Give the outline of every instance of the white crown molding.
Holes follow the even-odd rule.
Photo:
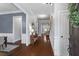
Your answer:
[[[27,13],[25,9],[19,4],[15,3],[13,3],[13,5],[20,9],[20,10],[26,14]]]
[[[23,6],[17,3],[11,3],[18,8],[23,12],[24,12],[24,13],[29,15],[30,14],[34,15],[33,11],[32,11],[30,7],[29,9],[27,8],[28,9],[23,8]],[[29,12],[30,12],[30,13],[29,14]]]
[[[7,11],[9,12],[4,12],[0,13],[0,15],[8,14],[17,13],[21,13],[23,11]]]

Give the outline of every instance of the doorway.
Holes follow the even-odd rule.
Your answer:
[[[20,41],[21,44],[22,36],[22,16],[13,16],[13,33],[15,42],[16,42]]]

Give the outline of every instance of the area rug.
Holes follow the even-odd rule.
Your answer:
[[[0,49],[0,51],[6,52],[9,52],[13,50],[18,47],[19,47],[19,45],[15,45],[7,44],[7,47],[3,47],[5,48],[3,49],[4,48]]]

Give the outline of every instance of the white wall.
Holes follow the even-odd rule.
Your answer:
[[[15,40],[13,33],[9,33],[5,34],[6,33],[0,33],[1,38],[2,37],[7,36],[7,42],[15,43],[17,40]],[[22,34],[22,39],[21,43],[25,44],[26,42],[26,34]]]
[[[69,55],[67,50],[69,42],[68,43],[69,35],[69,27],[68,23],[69,23],[67,16],[68,16],[68,8],[67,10],[68,4],[64,3],[55,3],[54,6],[54,10],[53,19],[52,23],[53,21],[52,26],[55,26],[51,28],[53,29],[51,30],[52,34],[51,35],[53,35],[53,31],[54,33],[54,40],[52,38],[53,38],[53,36],[51,36],[51,37],[50,41],[51,40],[52,47],[54,50],[54,55],[58,56],[62,56],[65,55],[65,56]],[[61,37],[62,35],[63,37],[64,38]],[[53,40],[54,41],[54,45],[53,42]],[[66,22],[66,20],[67,20],[67,21]]]
[[[12,33],[0,33],[1,38],[2,37],[7,36],[7,41],[10,42],[14,42],[14,37]]]

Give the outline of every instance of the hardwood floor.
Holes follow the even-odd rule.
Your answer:
[[[49,40],[46,41],[48,42],[44,42],[44,40],[40,38],[33,44],[28,45],[30,46],[26,46],[22,44],[20,44],[20,46],[9,53],[9,56],[54,56],[54,53],[53,53],[51,45]]]

